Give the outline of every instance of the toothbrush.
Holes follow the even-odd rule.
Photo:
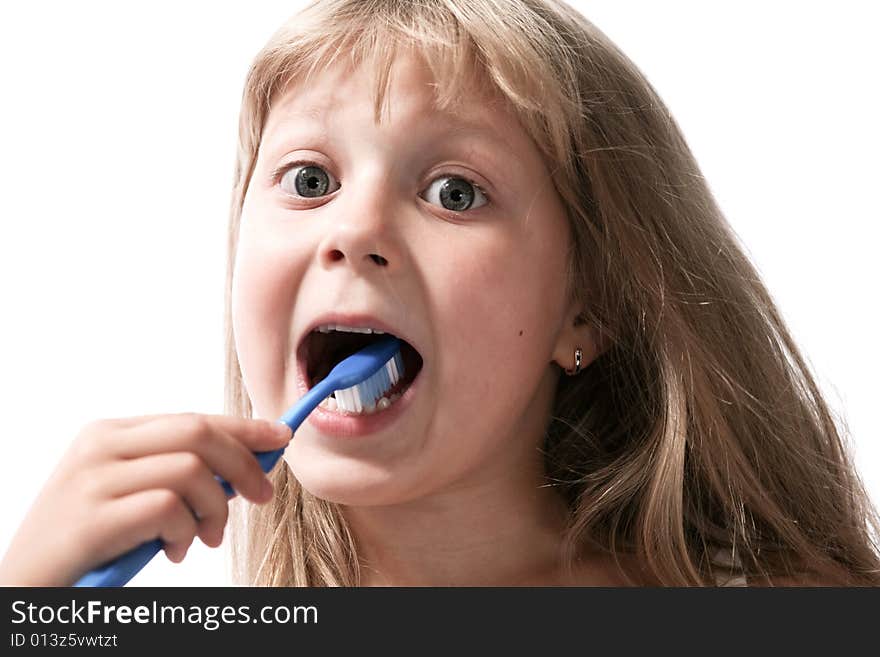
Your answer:
[[[369,399],[374,404],[405,375],[399,339],[391,335],[370,345],[341,361],[326,376],[285,412],[278,422],[286,424],[294,433],[305,419],[320,403],[334,392],[339,391],[366,406]],[[162,540],[157,538],[135,548],[115,559],[88,572],[75,583],[74,587],[114,587],[123,586],[147,564],[163,547]],[[263,471],[267,473],[273,468],[287,447],[276,450],[254,453]],[[229,498],[235,496],[235,491],[221,476],[215,475]]]

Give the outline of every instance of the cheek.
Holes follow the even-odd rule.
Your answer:
[[[459,249],[454,259],[448,261],[448,283],[440,297],[442,306],[435,315],[444,319],[439,332],[450,371],[446,375],[469,394],[460,401],[485,414],[492,407],[502,408],[504,413],[515,412],[533,392],[543,376],[550,361],[563,304],[563,266],[550,242],[520,238],[513,240],[476,244],[467,249]]]
[[[266,249],[260,247],[260,241],[247,230],[242,230],[233,275],[231,307],[235,346],[246,389],[259,416],[263,417],[274,416],[277,404],[282,403],[274,398],[283,389],[290,316],[290,279],[284,275],[284,267],[275,262],[276,257]]]

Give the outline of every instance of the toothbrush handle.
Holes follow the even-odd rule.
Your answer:
[[[75,583],[74,587],[117,587],[122,586],[126,583],[146,565],[163,547],[163,542],[158,538],[151,541],[144,543],[115,559],[88,572]]]
[[[116,587],[123,586],[141,570],[164,546],[163,542],[158,538],[142,544],[126,553],[88,572],[75,583],[74,587]],[[313,388],[287,411],[278,422],[289,426],[294,433],[307,416],[322,400],[334,391],[329,382],[325,385],[319,384]],[[283,453],[285,448],[276,450],[254,453],[263,471],[267,473],[273,468]],[[221,484],[228,498],[237,495],[231,485],[216,474],[215,478]]]

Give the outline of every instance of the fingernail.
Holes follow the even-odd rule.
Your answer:
[[[288,440],[292,439],[292,432],[289,426],[283,423],[279,422],[276,425],[276,431],[281,438]]]
[[[274,488],[271,483],[268,479],[264,479],[262,489],[263,487],[263,498],[267,500],[271,499],[274,495]]]

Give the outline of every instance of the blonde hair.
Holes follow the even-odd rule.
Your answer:
[[[560,0],[324,0],[311,3],[284,25],[257,55],[244,86],[229,233],[226,290],[226,413],[252,417],[233,340],[230,297],[241,211],[271,104],[293,81],[302,81],[343,55],[351,66],[363,62],[375,77],[375,113],[378,119],[397,50],[411,47],[421,55],[436,79],[436,107],[451,111],[472,82],[506,100],[551,167],[554,184],[567,209],[573,239],[569,253],[570,296],[586,308],[580,319],[596,327],[611,346],[577,377],[562,376],[543,450],[548,483],[557,486],[571,513],[564,539],[566,563],[570,565],[583,547],[633,556],[653,583],[680,586],[713,584],[718,567],[737,562],[747,579],[771,583],[795,576],[833,584],[880,584],[877,531],[880,524],[829,409],[770,296],[719,209],[673,117],[638,68],[593,24]],[[345,586],[361,584],[357,545],[336,505],[309,495],[282,460],[272,473],[277,499],[264,506],[233,502],[234,581],[252,585]]]

